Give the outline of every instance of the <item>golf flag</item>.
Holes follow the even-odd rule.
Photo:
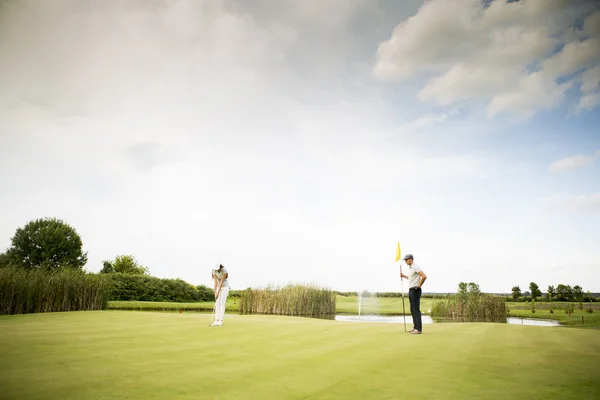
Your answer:
[[[400,244],[398,241],[396,256],[396,261],[399,261],[401,258],[401,251]]]

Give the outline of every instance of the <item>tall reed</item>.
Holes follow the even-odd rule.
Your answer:
[[[432,318],[447,318],[468,321],[483,321],[500,322],[505,321],[507,314],[507,309],[504,299],[501,297],[483,293],[472,293],[464,295],[454,295],[442,300],[438,300],[432,305]]]
[[[110,288],[105,277],[97,274],[87,273],[81,270],[63,269],[56,271],[33,270],[11,267],[0,268],[0,314],[17,314],[85,310],[107,309]]]
[[[240,314],[272,314],[311,317],[334,317],[336,310],[336,293],[329,289],[316,287],[311,285],[289,285],[282,287],[268,287],[265,289],[247,289],[242,292],[240,299]]]

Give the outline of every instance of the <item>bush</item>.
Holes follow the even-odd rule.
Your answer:
[[[435,303],[432,308],[432,316],[444,318],[456,318],[469,321],[503,321],[507,315],[507,309],[505,300],[503,297],[482,293],[469,293],[471,294],[456,295],[444,300]]]
[[[214,294],[212,289],[202,285],[196,287],[180,279],[163,279],[146,275],[136,275],[117,273],[105,274],[109,281],[111,289],[110,300],[131,301],[160,301],[183,302],[208,301],[214,301]]]
[[[18,314],[86,310],[99,310],[107,308],[109,293],[109,284],[102,276],[76,269],[60,269],[53,271],[12,267],[0,268],[0,314]]]
[[[336,311],[336,294],[329,289],[319,288],[311,286],[293,285],[289,285],[281,288],[267,288],[262,290],[258,290],[247,288],[242,294],[240,301],[240,314],[271,314],[301,316],[315,317],[334,316]]]

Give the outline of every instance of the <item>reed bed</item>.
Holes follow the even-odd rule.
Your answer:
[[[103,276],[78,270],[64,269],[58,271],[28,270],[20,268],[8,267],[0,269],[0,314],[18,314],[107,309],[110,288]]]
[[[484,321],[501,322],[506,320],[508,312],[504,299],[501,297],[483,293],[460,295],[456,295],[440,300],[436,300],[433,305],[431,314],[433,318],[455,319],[463,321]]]
[[[308,285],[288,285],[283,287],[268,287],[264,289],[247,289],[242,292],[240,299],[240,314],[270,314],[321,318],[334,316],[336,312],[336,293],[329,289]]]

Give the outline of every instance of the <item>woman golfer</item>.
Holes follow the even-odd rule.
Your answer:
[[[223,323],[223,319],[225,312],[226,305],[226,301],[229,291],[228,273],[225,267],[221,264],[219,264],[219,268],[212,271],[212,276],[214,284],[214,292],[216,301],[215,304],[215,321],[209,326],[221,326]]]

